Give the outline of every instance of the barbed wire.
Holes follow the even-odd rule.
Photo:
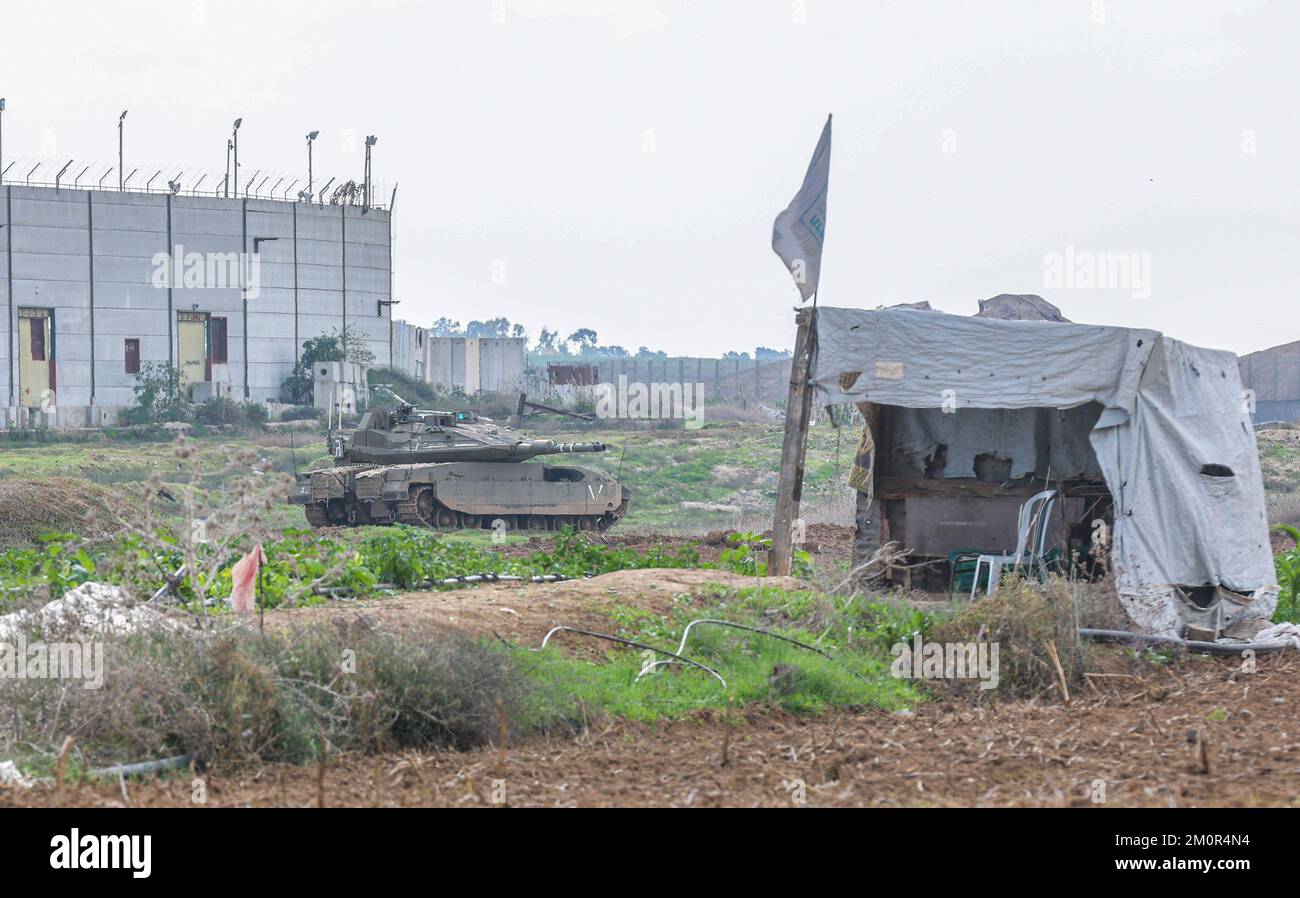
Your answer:
[[[359,180],[317,175],[313,180],[311,196],[307,195],[307,179],[305,175],[273,169],[256,169],[241,162],[239,184],[227,183],[227,171],[166,163],[147,162],[134,165],[128,163],[120,192],[187,196],[236,197],[294,202],[311,202],[323,205],[362,205],[365,191]],[[19,156],[5,158],[0,176],[0,184],[10,186],[51,187],[119,192],[119,175],[116,164],[58,157]],[[384,181],[372,181],[370,207],[384,209],[389,205],[390,186]]]

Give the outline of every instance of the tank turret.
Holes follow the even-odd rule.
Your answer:
[[[454,412],[417,410],[407,403],[390,410],[367,412],[349,438],[338,434],[331,443],[336,464],[402,464],[462,461],[519,462],[538,456],[580,452],[604,452],[608,447],[600,442],[571,443],[527,439],[523,435],[466,411]]]
[[[418,410],[398,396],[394,408],[366,412],[352,434],[331,430],[328,440],[335,467],[299,475],[289,501],[303,505],[312,526],[405,523],[451,528],[483,526],[548,530],[569,524],[584,529],[606,529],[626,513],[631,493],[613,478],[579,467],[524,462],[543,456],[608,451],[606,443],[535,440],[470,412]]]

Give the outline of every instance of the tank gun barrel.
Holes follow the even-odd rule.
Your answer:
[[[375,384],[370,387],[373,392],[377,392],[381,391],[388,394],[396,400],[399,406],[404,406],[413,408],[413,405],[395,391],[392,387],[387,384]]]
[[[554,451],[558,453],[577,452],[603,452],[607,450],[607,444],[599,442],[571,442],[569,443],[554,443]]]
[[[557,442],[549,440],[534,440],[520,443],[516,445],[511,453],[512,458],[519,459],[545,455],[581,452],[603,452],[608,450],[607,444],[596,442]]]

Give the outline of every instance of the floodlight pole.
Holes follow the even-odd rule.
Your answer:
[[[811,404],[811,386],[810,381],[816,309],[812,307],[796,309],[797,331],[790,378],[771,549],[767,570],[770,576],[788,576],[791,570],[794,526],[799,514]]]
[[[124,166],[123,158],[124,142],[124,120],[129,110],[123,110],[120,115],[118,124],[119,132],[119,191],[124,190],[124,182],[123,178]]]
[[[366,137],[365,146],[364,187],[363,208],[363,214],[368,213],[370,204],[371,180],[371,154],[372,148],[377,142],[377,136],[371,135]]]
[[[232,181],[234,185],[236,199],[239,195],[238,178],[238,131],[242,123],[242,118],[236,118],[233,124],[233,136],[232,140],[233,150],[233,162]]]
[[[308,133],[306,137],[308,156],[308,170],[309,176],[307,190],[309,194],[313,192],[313,143],[320,133],[317,129]]]
[[[4,171],[3,158],[3,143],[2,139],[3,129],[3,113],[5,109],[5,98],[0,97],[0,184],[3,184],[3,175]]]

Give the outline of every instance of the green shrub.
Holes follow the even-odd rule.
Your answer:
[[[193,421],[206,425],[218,425],[239,423],[243,417],[240,404],[233,399],[225,396],[214,396],[197,406]]]
[[[1273,528],[1289,535],[1297,543],[1292,549],[1278,553],[1274,558],[1279,585],[1281,589],[1274,621],[1300,622],[1300,564],[1300,527],[1287,524],[1275,524]]]
[[[118,416],[121,423],[129,425],[146,425],[177,421],[190,421],[193,417],[193,407],[186,397],[180,368],[162,362],[144,362],[133,386],[134,400],[132,405],[120,411]]]
[[[324,416],[323,410],[314,407],[310,405],[295,405],[283,409],[280,414],[279,419],[285,422],[305,420],[322,420]]]

